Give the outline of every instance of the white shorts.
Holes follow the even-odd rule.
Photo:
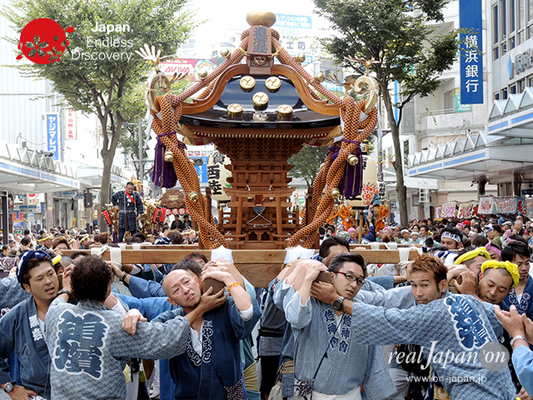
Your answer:
[[[328,395],[313,391],[312,398],[314,400],[362,400],[361,393],[361,388],[358,384],[354,389],[347,393],[343,395]]]

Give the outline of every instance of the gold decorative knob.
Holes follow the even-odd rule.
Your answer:
[[[267,122],[268,120],[268,114],[266,113],[256,112],[253,114],[253,118],[252,118],[254,122]]]
[[[331,191],[331,195],[334,199],[338,199],[341,195],[341,193],[338,188],[333,188]]]
[[[351,209],[350,212],[350,216],[355,217],[357,214],[357,210],[355,209]]]
[[[188,194],[188,196],[189,200],[193,202],[197,202],[199,199],[199,194],[197,192],[193,191]]]
[[[273,12],[252,11],[247,14],[246,19],[247,23],[251,26],[260,26],[270,27],[274,25],[276,21],[276,16]]]
[[[173,162],[174,160],[174,156],[172,152],[173,151],[167,150],[164,154],[164,161],[169,162]]]
[[[267,94],[263,92],[258,92],[252,97],[254,108],[255,110],[260,111],[266,110],[268,108],[268,104],[269,98]]]
[[[277,120],[280,121],[292,121],[293,117],[293,109],[291,106],[287,105],[282,105],[277,108]]]
[[[325,163],[321,163],[319,169],[323,169],[325,165]]]
[[[321,82],[325,81],[326,77],[325,77],[324,73],[320,73],[316,75],[315,74],[314,81],[318,83],[323,83]]]
[[[347,163],[353,166],[357,165],[359,160],[357,156],[353,154],[350,154],[347,158]]]
[[[266,87],[269,92],[273,93],[278,92],[281,86],[281,80],[277,77],[270,77],[266,80],[265,85]]]
[[[304,53],[300,52],[294,58],[295,61],[301,64],[302,63],[305,61],[306,57],[306,55]]]
[[[243,108],[240,104],[234,103],[236,104],[230,104],[227,108],[227,119],[230,120],[242,120],[243,116]]]
[[[208,70],[204,70],[199,72],[198,71],[198,76],[201,80],[205,80],[209,74]]]
[[[255,79],[251,76],[243,76],[240,80],[240,85],[243,91],[247,92],[251,92],[255,87],[256,81],[255,83]]]
[[[226,49],[221,50],[221,53],[222,57],[223,57],[227,59],[231,56],[231,52],[230,50],[226,48]]]

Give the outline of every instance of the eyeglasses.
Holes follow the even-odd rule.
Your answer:
[[[338,273],[344,275],[346,279],[352,282],[356,282],[359,287],[363,286],[365,282],[365,280],[357,277],[353,274],[351,273],[347,273],[339,271],[338,271],[334,273]]]

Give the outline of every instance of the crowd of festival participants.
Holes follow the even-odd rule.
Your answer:
[[[267,288],[254,288],[231,262],[222,259],[210,260],[192,248],[189,255],[174,265],[118,264],[102,260],[91,250],[103,246],[117,247],[108,233],[55,229],[9,234],[9,244],[2,247],[0,291],[0,387],[13,399],[289,399],[388,400],[459,399],[530,400],[533,389],[533,278],[529,275],[533,229],[531,221],[521,216],[513,218],[431,220],[411,221],[408,226],[390,225],[377,232],[370,221],[361,239],[358,229],[329,225],[322,228],[320,250],[310,259],[299,259],[286,264]],[[162,245],[195,243],[195,235],[190,218],[181,218],[152,236],[126,235],[127,242]],[[379,242],[390,248],[417,247],[420,258],[395,264],[366,264],[356,244]],[[64,250],[77,250],[67,258]]]

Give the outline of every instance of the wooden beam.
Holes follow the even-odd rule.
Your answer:
[[[232,255],[235,263],[243,275],[256,287],[267,287],[269,282],[279,273],[285,260],[286,250],[262,250],[255,249],[251,250],[233,250]],[[211,251],[194,249],[189,250],[183,249],[173,249],[168,246],[161,246],[166,248],[165,250],[149,248],[140,250],[124,250],[121,252],[122,258],[122,263],[129,264],[139,263],[156,264],[167,264],[177,263],[187,255],[194,251],[205,255],[209,259],[211,259]],[[357,249],[356,252],[362,255],[366,263],[379,263],[396,264],[400,262],[399,250],[377,250]],[[409,260],[416,260],[419,256],[418,251],[412,249],[409,254]],[[102,258],[106,260],[110,260],[110,251],[103,252]],[[62,254],[69,255],[79,250],[64,250]],[[91,253],[87,249],[86,253]]]

